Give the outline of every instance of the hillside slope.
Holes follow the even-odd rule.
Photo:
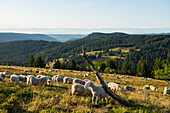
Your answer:
[[[49,36],[41,34],[30,34],[16,33],[0,33],[0,42],[7,42],[11,41],[24,40],[37,40],[52,41],[57,41],[57,40]]]
[[[132,47],[138,49],[140,49],[140,52],[136,51],[131,51],[127,54],[127,58],[132,61],[136,64],[136,63],[140,58],[142,56],[147,59],[149,63],[152,63],[153,59],[157,58],[155,57],[160,57],[164,59],[169,58],[170,54],[170,35],[119,35],[115,35],[117,36],[103,37],[95,39],[84,39],[68,42],[63,43],[59,42],[36,41],[18,41],[2,43],[0,45],[0,63],[7,62],[8,60],[11,64],[15,65],[19,65],[21,63],[27,63],[30,54],[37,55],[41,55],[45,60],[46,61],[51,61],[58,58],[67,58],[71,55],[76,54],[81,54],[81,50],[82,46],[87,50],[85,51],[92,51],[103,50],[107,51],[112,48],[121,47]]]

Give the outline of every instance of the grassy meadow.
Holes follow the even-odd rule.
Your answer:
[[[158,113],[156,112],[162,113],[166,113],[170,112],[170,95],[163,96],[164,87],[170,87],[170,84],[167,84],[165,81],[152,79],[150,80],[143,80],[138,77],[126,78],[126,77],[118,79],[111,74],[107,74],[110,76],[106,76],[106,74],[102,74],[103,79],[111,81],[119,82],[123,89],[124,85],[132,86],[143,91],[143,85],[151,85],[157,87],[158,91],[145,90],[149,95],[143,93],[135,92],[123,91],[122,93],[118,92],[114,92],[129,101],[135,104],[140,104],[146,106],[145,108],[127,107],[120,104],[116,101],[110,97],[108,103],[99,99],[98,104],[91,104],[91,96],[71,95],[71,84],[67,84],[59,83],[59,84],[52,82],[52,85],[64,86],[69,88],[69,90],[54,87],[36,86],[26,86],[26,83],[20,83],[18,84],[10,81],[9,79],[13,72],[18,72],[25,75],[31,74],[33,75],[37,75],[40,73],[35,73],[36,68],[26,67],[9,66],[9,67],[4,66],[0,66],[0,71],[6,70],[10,72],[6,76],[4,84],[0,80],[0,112],[4,113],[8,112],[10,113],[14,112],[19,113],[28,112],[32,112],[49,113],[47,112],[56,113],[64,112],[83,113],[103,113],[107,112],[114,113]],[[89,72],[82,71],[82,72],[78,71],[60,70],[57,72],[44,72],[48,69],[38,68],[39,71],[43,71],[43,75],[52,76],[52,74],[60,74],[64,76],[83,79],[89,79],[93,81],[95,85],[100,85],[100,84],[95,75],[91,74],[90,76],[85,78],[84,75]],[[24,72],[25,69],[32,69],[34,72]],[[120,76],[117,73],[116,76]]]

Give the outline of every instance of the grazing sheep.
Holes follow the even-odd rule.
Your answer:
[[[48,72],[48,70],[44,70],[44,72]]]
[[[43,74],[43,72],[41,71],[38,72],[41,74]]]
[[[14,72],[13,75],[20,75],[22,73]]]
[[[25,81],[27,81],[27,77],[23,75],[19,75],[19,81],[27,82]]]
[[[84,85],[86,82],[83,80],[77,78],[73,80],[73,84],[76,83],[78,83]]]
[[[68,77],[64,77],[63,81],[64,85],[65,83],[69,84],[73,84],[72,83],[74,79],[75,78]]]
[[[26,69],[25,72],[32,72],[32,69]]]
[[[0,72],[0,77],[5,78],[6,76],[5,72]]]
[[[116,77],[116,79],[120,79],[120,77]]]
[[[136,88],[130,86],[126,86],[125,85],[124,90],[131,91],[136,91]]]
[[[119,84],[111,82],[110,83],[109,81],[108,86],[110,89],[116,91],[114,90],[122,92],[123,91],[121,86]]]
[[[98,85],[94,85],[90,79],[89,82],[88,80],[84,86],[86,88],[91,87],[92,93],[92,103],[94,103],[94,98],[96,95],[96,105],[99,97],[101,98],[105,98],[107,103],[108,99],[108,95],[102,87]]]
[[[0,82],[1,80],[4,84],[4,78],[2,77],[0,77]]]
[[[170,87],[165,87],[164,90],[163,94],[164,94],[165,97],[167,95],[165,94],[170,94]]]
[[[113,76],[116,76],[114,73]]]
[[[47,82],[47,77],[44,77],[46,76],[39,78],[34,77],[36,76],[28,76],[27,79],[27,85],[39,85],[43,84]]]
[[[143,90],[148,89],[150,89],[150,86],[149,85],[145,85],[143,88]]]
[[[154,91],[158,91],[158,89],[157,88],[153,86],[146,85],[142,88],[145,90],[146,89],[150,89]]]
[[[85,96],[86,95],[91,95],[91,90],[89,88],[85,88],[84,85],[78,83],[74,83],[72,86],[72,92],[71,92],[73,96],[77,91],[77,93]]]
[[[13,82],[15,82],[19,83],[19,76],[18,76],[14,74],[10,76],[10,80]]]
[[[54,75],[52,78],[52,79],[54,82],[58,82],[62,83],[63,81],[63,76],[59,74],[58,75]]]
[[[158,91],[158,89],[156,87],[152,86],[150,86],[150,89],[154,91]]]
[[[86,77],[87,77],[91,74],[88,73],[83,76]]]

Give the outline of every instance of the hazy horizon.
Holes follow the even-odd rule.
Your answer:
[[[108,0],[76,0],[72,1],[64,0],[30,0],[0,0],[0,32],[11,32],[34,33],[44,33],[77,34],[88,34],[92,32],[114,32],[137,33],[153,33],[170,32],[170,1],[168,0]]]
[[[129,34],[146,34],[157,33],[155,34],[164,33],[170,33],[170,28],[96,28],[92,29],[88,28],[8,28],[4,29],[0,28],[0,32],[7,33],[21,33],[38,34],[89,34],[95,32],[109,33],[118,32],[123,32]]]

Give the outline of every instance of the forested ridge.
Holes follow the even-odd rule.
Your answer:
[[[112,48],[121,47],[132,47],[136,49],[140,49],[140,51],[138,51],[130,50],[128,54],[125,56],[127,60],[132,62],[134,64],[132,65],[137,65],[138,60],[143,56],[148,62],[150,65],[152,64],[154,59],[158,57],[159,58],[166,59],[170,57],[170,35],[111,35],[113,36],[95,38],[89,39],[91,38],[86,38],[74,41],[66,42],[65,43],[59,42],[50,42],[39,40],[41,41],[24,40],[26,41],[16,41],[10,42],[0,43],[0,61],[1,65],[3,63],[10,62],[11,65],[20,65],[21,63],[26,64],[28,64],[28,61],[30,54],[33,54],[34,56],[41,55],[43,59],[44,59],[46,63],[55,59],[62,58],[67,58],[71,55],[75,56],[83,52],[81,50],[82,45],[84,47],[86,51],[90,52],[91,51],[95,51],[100,50],[105,52],[105,53],[109,52],[108,50]]]

